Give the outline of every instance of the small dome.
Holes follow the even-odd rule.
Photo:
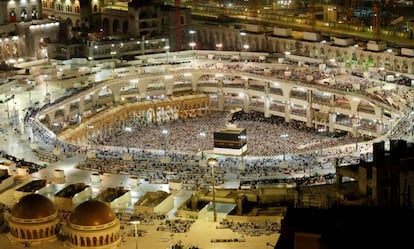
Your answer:
[[[19,202],[15,204],[11,211],[11,213],[14,217],[22,219],[35,219],[47,217],[55,213],[56,209],[52,201],[48,198],[42,195],[38,194],[29,194],[22,197]]]
[[[88,200],[78,205],[73,212],[70,217],[70,223],[77,225],[84,226],[97,226],[109,223],[115,220],[116,218],[115,212],[111,209],[109,205],[104,202],[97,200]]]

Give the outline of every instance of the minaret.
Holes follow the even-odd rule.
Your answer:
[[[92,21],[92,4],[91,0],[80,0],[80,25],[82,34],[86,34],[91,31],[90,30]]]

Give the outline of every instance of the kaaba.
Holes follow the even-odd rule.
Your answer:
[[[247,140],[246,129],[244,128],[229,127],[225,127],[214,132],[214,145],[213,152],[218,154],[235,155],[240,155],[244,154],[247,150]]]

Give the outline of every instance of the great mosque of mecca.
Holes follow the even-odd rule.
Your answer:
[[[197,62],[191,62],[186,65],[170,65],[161,71],[150,72],[158,67],[127,67],[111,69],[111,78],[98,83],[91,83],[76,93],[53,102],[27,121],[33,126],[44,131],[45,136],[41,139],[54,140],[55,146],[54,154],[62,156],[69,152],[62,149],[65,144],[82,147],[99,148],[97,144],[88,144],[88,139],[110,131],[110,127],[126,127],[138,120],[154,123],[164,123],[180,119],[191,119],[210,115],[213,109],[221,111],[237,108],[241,108],[245,112],[255,111],[262,112],[266,116],[281,116],[287,123],[293,120],[303,122],[308,127],[323,127],[332,132],[339,130],[355,135],[362,135],[372,138],[380,138],[391,130],[392,123],[412,108],[411,102],[403,99],[412,98],[414,92],[410,89],[404,92],[404,98],[398,95],[391,95],[387,99],[381,98],[380,91],[387,91],[387,85],[380,85],[376,92],[365,93],[363,84],[352,84],[338,90],[340,78],[320,78],[326,68],[319,68],[320,72],[306,71],[307,67],[300,67],[287,63],[273,63],[259,62],[264,53],[243,53],[244,60],[240,62],[230,62],[231,58],[239,52],[223,53],[215,51],[196,51]],[[70,246],[76,248],[99,246],[103,248],[115,248],[119,241],[119,221],[105,204],[98,201],[89,200],[75,208],[67,223]],[[52,228],[55,226],[55,209],[41,217],[36,217],[28,223],[20,218],[19,204],[12,211],[10,239],[17,242],[37,243],[54,239],[52,230],[25,230],[20,228],[30,226],[39,219]],[[88,212],[92,207],[102,213],[98,223],[94,223]],[[191,199],[191,208],[197,208],[197,200],[211,201],[211,196],[197,196]],[[65,86],[73,81],[62,80],[61,84]],[[189,57],[193,56],[193,51],[188,51]],[[129,72],[138,72],[139,77]],[[344,67],[332,70],[346,70]],[[237,197],[235,202],[244,200]],[[162,53],[157,59],[165,57]],[[21,206],[25,202],[23,196]],[[126,152],[124,147],[121,151]],[[96,155],[87,154],[92,157]]]
[[[286,123],[299,122],[309,128],[322,129],[332,133],[340,131],[357,138],[362,136],[376,141],[390,135],[393,127],[413,109],[414,92],[411,88],[384,81],[387,71],[392,71],[394,76],[411,76],[414,71],[414,58],[395,54],[391,51],[381,53],[364,49],[355,45],[343,47],[331,42],[315,42],[251,33],[241,36],[240,30],[224,27],[210,27],[206,25],[194,25],[197,31],[194,39],[213,48],[216,40],[224,47],[237,50],[242,43],[248,43],[251,51],[268,51],[269,53],[256,53],[247,51],[196,50],[173,53],[168,52],[150,55],[158,64],[154,67],[149,63],[148,56],[139,57],[135,66],[132,61],[121,62],[122,67],[114,67],[119,61],[114,59],[106,64],[92,59],[77,60],[78,70],[72,80],[61,72],[70,73],[63,65],[62,61],[46,66],[48,74],[64,89],[72,89],[72,94],[52,101],[45,99],[46,105],[25,120],[31,128],[32,149],[36,150],[43,145],[39,139],[53,144],[49,155],[59,158],[73,156],[73,151],[88,150],[87,158],[94,158],[101,148],[123,153],[121,160],[130,161],[129,148],[104,147],[94,143],[98,137],[110,134],[116,128],[129,128],[142,121],[158,125],[179,120],[188,120],[209,116],[215,111],[241,110],[245,113],[260,112],[266,117],[281,117]],[[66,210],[71,213],[65,221],[66,245],[72,248],[118,248],[122,245],[121,222],[111,207],[101,200],[91,199],[77,203]],[[12,207],[8,219],[10,230],[7,236],[11,242],[24,246],[46,244],[57,239],[59,235],[58,221],[63,209],[56,210],[58,205],[42,195],[32,193],[24,196]],[[198,191],[193,194],[181,212],[186,213],[197,210],[201,204],[213,201],[215,192],[219,201],[237,204],[237,214],[243,213],[243,205],[248,198],[258,197],[265,199],[286,197],[294,199],[294,194],[262,189],[244,196],[241,190],[215,191],[213,186],[212,196]],[[0,54],[17,55],[24,49],[19,36],[5,41]],[[58,24],[51,22],[46,25],[37,20],[29,30],[38,39],[36,30],[46,33],[57,28]],[[75,196],[92,197],[91,189],[85,184],[75,191],[66,191]],[[142,204],[160,195],[170,202],[173,196],[155,191],[153,195],[147,194],[137,203]],[[98,57],[101,51],[110,49],[108,45],[99,46],[91,44],[89,53]],[[340,76],[351,72],[359,74],[351,84],[344,84]],[[33,44],[26,38],[38,55],[44,57],[44,44],[37,41]],[[158,207],[144,206],[140,208],[153,211],[172,204],[158,203]],[[269,52],[281,55],[279,61],[270,63]],[[44,65],[30,67],[34,73],[44,72]],[[179,181],[170,180],[170,188],[180,188]],[[184,63],[170,64],[182,57],[191,58]],[[110,72],[98,81],[96,76],[102,71]],[[51,11],[52,2],[46,2],[45,9]],[[373,79],[375,83],[366,87],[367,81]],[[158,52],[165,50],[165,46],[158,46]],[[130,192],[122,188],[120,192],[126,195]],[[91,179],[104,176],[91,174]],[[65,197],[67,193],[63,191],[59,197]],[[114,66],[106,71],[108,63]]]
[[[356,132],[371,137],[380,137],[391,125],[392,120],[399,116],[410,106],[404,99],[393,99],[393,95],[383,100],[374,90],[369,96],[359,93],[360,82],[349,86],[341,92],[336,89],[335,79],[314,79],[310,72],[307,77],[294,85],[289,81],[289,76],[292,72],[287,65],[249,62],[248,67],[255,68],[256,72],[246,72],[246,70],[221,70],[214,67],[201,70],[183,69],[177,70],[171,69],[168,73],[148,74],[141,74],[139,78],[132,76],[117,77],[100,84],[95,84],[76,95],[65,99],[43,110],[38,115],[39,120],[51,130],[57,131],[58,136],[69,142],[80,142],[80,138],[85,139],[88,134],[93,134],[98,130],[113,122],[127,126],[134,117],[144,116],[148,122],[162,122],[175,119],[209,115],[212,104],[222,111],[229,107],[240,107],[246,112],[253,110],[262,112],[267,116],[274,115],[284,117],[286,121],[297,120],[305,123],[309,127],[325,126],[329,131],[341,130],[355,134]],[[81,118],[83,125],[66,129],[69,120],[76,120]],[[353,125],[359,123],[360,127],[356,130]],[[272,75],[271,72],[276,72],[280,75]],[[338,121],[346,119],[345,124]],[[387,89],[378,89],[379,92]],[[315,84],[318,80],[323,81]]]
[[[169,122],[174,119],[187,119],[211,115],[211,109],[226,110],[233,108],[242,108],[246,113],[252,110],[263,112],[266,116],[279,115],[287,121],[294,120],[302,121],[310,127],[323,126],[330,130],[343,130],[354,134],[357,132],[373,138],[380,137],[388,131],[393,118],[397,118],[411,108],[399,99],[391,100],[394,105],[379,100],[373,96],[364,96],[354,89],[335,90],[335,82],[325,85],[316,78],[306,77],[292,84],[289,78],[294,76],[294,65],[273,63],[255,62],[261,54],[246,54],[248,62],[228,62],[223,59],[228,55],[215,61],[205,59],[212,68],[193,70],[194,65],[190,64],[190,68],[181,68],[177,70],[171,65],[167,71],[154,73],[146,72],[139,77],[133,76],[117,77],[87,87],[77,94],[58,101],[41,110],[31,122],[38,127],[56,132],[56,147],[66,142],[78,146],[84,146],[88,136],[94,136],[109,126],[122,126],[130,125],[136,117],[145,117],[146,122]],[[98,201],[87,201],[75,208],[68,222],[69,245],[81,248],[95,245],[104,248],[113,248],[120,241],[119,232],[119,222],[109,210],[101,209],[108,206]],[[20,229],[31,224],[26,224],[20,217],[19,204],[12,211],[12,217],[10,239],[17,242],[22,241],[36,244],[42,241],[53,240],[52,229],[35,231]],[[45,217],[35,217],[44,220],[53,228],[55,220],[55,210],[51,210]],[[94,223],[88,211],[93,207],[103,213],[98,223]],[[196,195],[191,200],[191,205],[196,209],[198,200],[210,201],[211,197]],[[197,53],[200,62],[214,50]],[[114,70],[113,74],[121,75],[129,70],[125,68],[119,71]],[[349,122],[338,122],[337,117],[347,118]],[[355,121],[360,122],[357,130],[353,125]],[[151,70],[151,67],[143,67],[138,70]],[[78,125],[69,124],[74,120],[78,120]],[[242,68],[236,68],[240,66],[250,67],[248,71]],[[237,69],[226,70],[230,65]],[[24,205],[24,196],[20,205]],[[66,152],[58,151],[60,155]]]

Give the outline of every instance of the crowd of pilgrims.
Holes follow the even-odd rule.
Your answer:
[[[351,136],[344,136],[336,138],[327,133],[320,134],[314,127],[307,127],[304,122],[297,121],[285,122],[284,118],[274,116],[268,117],[264,117],[263,113],[254,111],[247,113],[240,111],[229,116],[229,112],[212,111],[210,117],[208,115],[191,119],[180,119],[159,124],[157,123],[147,123],[141,126],[135,126],[127,131],[120,126],[117,130],[113,130],[111,134],[99,141],[93,141],[106,146],[122,146],[131,148],[134,147],[142,149],[157,150],[165,150],[175,153],[198,153],[202,150],[207,151],[213,150],[213,132],[229,125],[246,129],[247,137],[248,156],[257,157],[274,157],[275,155],[299,153],[317,149],[321,147],[321,141],[323,147],[332,147],[340,145],[352,143],[356,140]],[[281,138],[281,134],[288,134],[287,138]],[[167,135],[161,132],[165,129],[167,130]],[[206,134],[206,136],[200,136],[200,132]]]
[[[227,156],[219,158],[219,167],[215,170],[216,183],[224,184],[226,174],[234,174],[246,177],[250,176],[272,178],[280,178],[279,183],[303,182],[303,176],[311,172],[324,172],[329,178],[334,171],[334,161],[331,155],[338,155],[349,153],[353,148],[342,146],[356,141],[353,137],[345,136],[338,138],[331,137],[328,133],[322,135],[314,129],[308,127],[300,122],[285,123],[283,119],[275,117],[265,118],[261,112],[253,112],[247,113],[237,112],[229,116],[228,112],[212,112],[211,116],[182,120],[173,121],[161,125],[153,124],[129,131],[117,132],[105,139],[105,148],[123,148],[122,152],[111,150],[97,150],[96,158],[90,158],[78,164],[78,168],[105,173],[114,173],[132,175],[138,175],[142,178],[153,183],[167,183],[171,180],[180,180],[186,189],[197,189],[210,186],[209,182],[204,179],[210,179],[211,173],[210,167],[198,167],[200,160],[206,160],[213,149],[213,132],[218,129],[230,124],[240,127],[246,128],[248,139],[248,153],[244,156]],[[339,147],[324,152],[325,160],[318,159],[321,140],[324,147]],[[168,138],[162,138],[161,130],[162,127],[168,127]],[[131,160],[124,160],[122,153],[132,154]],[[281,164],[283,160],[282,153],[289,165],[288,169]],[[166,163],[159,159],[166,155],[172,162]],[[202,131],[209,135],[201,140],[198,134]],[[353,159],[343,157],[339,163],[344,163]],[[290,134],[287,138],[279,138],[282,133]],[[320,180],[320,175],[316,174],[313,181]],[[370,151],[361,144],[361,151]],[[200,152],[201,147],[204,153]]]

